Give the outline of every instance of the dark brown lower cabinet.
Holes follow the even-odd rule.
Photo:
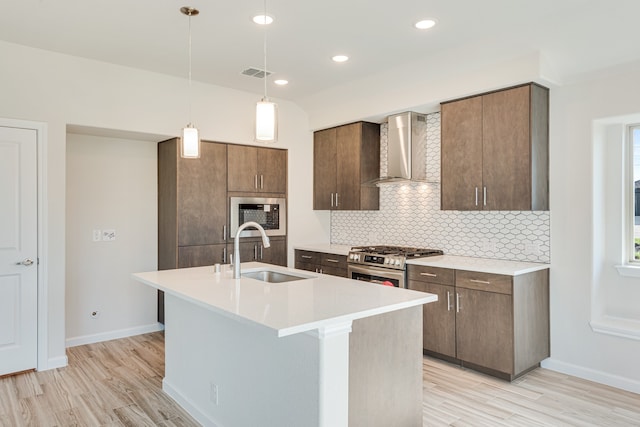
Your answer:
[[[283,238],[270,238],[270,248],[265,248],[261,239],[242,240],[239,245],[240,258],[241,262],[248,262],[253,261],[266,263],[283,266],[287,266],[287,259],[286,240]],[[232,243],[228,245],[228,253],[233,255],[234,249],[234,245]]]
[[[455,311],[452,301],[455,297],[455,288],[452,286],[416,281],[409,281],[411,289],[438,295],[438,301],[433,303],[428,304],[428,308],[425,306],[423,310],[423,344],[424,348],[437,353],[454,358],[456,357],[456,320]]]
[[[424,353],[505,379],[512,380],[538,366],[541,361],[549,356],[549,270],[542,270],[514,276],[508,276],[462,270],[456,270],[410,265],[408,269],[408,289],[438,294],[438,302],[423,305],[423,345]]]
[[[347,256],[320,252],[301,250],[295,249],[295,268],[318,273],[331,275],[341,277],[347,277]]]
[[[214,245],[188,246],[178,248],[178,268],[183,268],[203,266],[217,264],[215,263],[223,264],[228,262],[227,245],[225,244],[218,244]]]

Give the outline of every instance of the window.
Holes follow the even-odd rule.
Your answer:
[[[629,140],[632,156],[630,156],[632,160],[632,179],[631,186],[633,195],[632,199],[630,217],[630,229],[632,230],[631,239],[631,252],[629,258],[631,262],[640,262],[640,124],[629,127]]]

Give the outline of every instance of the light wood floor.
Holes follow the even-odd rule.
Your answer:
[[[23,426],[51,427],[58,426],[199,426],[194,420],[161,391],[161,382],[164,372],[164,336],[161,332],[67,349],[69,367],[41,372],[33,372],[0,379],[0,426],[18,427]],[[424,426],[541,426],[640,426],[640,395],[626,392],[539,368],[512,383],[506,382],[433,359],[424,358]]]

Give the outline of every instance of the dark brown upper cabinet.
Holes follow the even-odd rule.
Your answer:
[[[374,186],[367,186],[363,184],[378,177],[380,166],[380,124],[365,122],[359,122],[314,132],[314,185],[313,210],[379,210],[379,189]]]
[[[275,193],[285,194],[287,185],[287,150],[228,144],[228,192]]]
[[[548,210],[548,151],[549,89],[533,83],[489,93],[447,102],[441,104],[441,209],[446,210]]]

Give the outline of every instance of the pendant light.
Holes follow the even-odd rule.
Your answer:
[[[180,12],[189,17],[189,34],[188,45],[189,67],[188,73],[189,87],[189,92],[188,96],[189,100],[189,122],[182,131],[182,135],[180,147],[180,155],[184,158],[200,158],[201,144],[198,129],[191,123],[192,95],[192,48],[191,25],[191,17],[199,14],[198,10],[187,6],[180,8]]]
[[[277,142],[278,123],[277,114],[277,104],[270,102],[267,96],[267,9],[266,0],[264,0],[264,19],[263,23],[265,27],[263,41],[264,66],[263,70],[264,92],[264,97],[257,104],[256,108],[255,139],[256,142]]]

